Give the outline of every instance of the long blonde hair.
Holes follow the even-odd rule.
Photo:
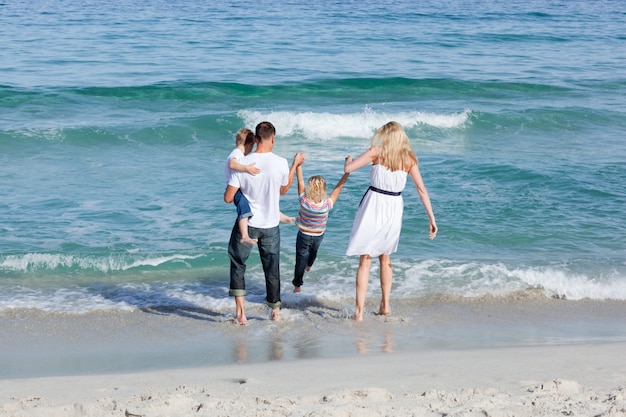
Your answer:
[[[306,194],[309,199],[317,203],[319,203],[325,199],[326,199],[327,193],[326,182],[323,176],[316,175],[310,177],[306,189]]]
[[[412,167],[418,163],[417,157],[412,148],[409,139],[401,125],[397,122],[391,121],[378,129],[375,133],[372,139],[371,145],[380,147],[378,162],[391,171],[403,170],[408,172]]]

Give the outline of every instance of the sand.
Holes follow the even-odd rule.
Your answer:
[[[23,312],[1,316],[0,327],[4,361],[0,386],[0,416],[91,416],[153,417],[157,416],[501,416],[626,416],[626,344],[623,332],[623,303],[558,303],[548,299],[543,312],[536,302],[480,303],[460,306],[437,303],[433,311],[423,308],[420,315],[431,320],[429,325],[408,320],[406,315],[395,319],[366,316],[366,322],[355,324],[342,317],[315,319],[311,307],[293,312],[285,311],[285,323],[275,324],[251,310],[251,324],[237,327],[227,318],[210,323],[190,315],[139,312],[70,317]],[[147,358],[163,358],[162,366],[123,365],[101,373],[109,357],[119,362],[120,355],[138,359],[143,351]],[[312,354],[296,354],[303,341],[296,329],[305,327],[307,334],[320,325],[330,341],[320,335]],[[191,349],[181,349],[191,341],[207,343],[214,340],[207,356],[214,357],[217,345],[226,353],[213,361]],[[576,336],[571,338],[527,337],[530,327],[538,334],[551,334],[558,320]],[[55,362],[59,365],[37,373],[27,367],[21,367],[22,377],[12,363],[26,364],[30,358],[36,363]],[[95,364],[91,367],[63,368],[61,358]],[[201,333],[200,328],[215,336],[194,336],[178,346],[175,339],[190,332]],[[58,344],[51,355],[35,355],[46,348],[46,344]],[[518,331],[527,335],[521,339],[493,336],[500,333],[511,335]],[[501,314],[496,327],[486,319],[496,312]],[[115,350],[134,331],[137,339]],[[604,323],[605,336],[599,338],[596,323]],[[455,311],[451,319],[436,321],[445,312]],[[468,328],[457,340],[454,336],[460,327]],[[343,351],[332,348],[347,343],[351,347]],[[189,358],[187,362],[171,360],[176,355]],[[162,343],[156,354],[147,347]],[[437,338],[424,336],[438,328]],[[15,332],[26,328],[31,337]],[[470,309],[475,315],[463,322]],[[29,340],[39,347],[26,348]]]

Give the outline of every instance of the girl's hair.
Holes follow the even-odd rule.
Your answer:
[[[246,128],[241,128],[237,133],[235,138],[236,144],[236,146],[243,145],[247,143],[255,141],[254,140],[254,134],[250,129]]]
[[[325,199],[327,195],[326,182],[323,176],[316,175],[310,177],[306,189],[306,193],[307,197],[317,203],[321,202]]]
[[[401,125],[397,122],[391,121],[380,128],[376,131],[372,139],[371,146],[380,146],[379,163],[392,171],[402,170],[407,171],[418,163],[417,158],[410,144],[409,139]]]

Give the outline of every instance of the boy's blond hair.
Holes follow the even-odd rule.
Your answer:
[[[236,146],[243,145],[254,140],[254,134],[250,129],[246,128],[241,128],[237,133],[235,138]],[[248,140],[247,140],[250,136],[252,138]]]
[[[325,181],[324,177],[317,175],[310,177],[306,188],[306,194],[309,199],[317,203],[319,203],[326,199],[327,195],[326,181]]]
[[[400,170],[409,171],[412,167],[418,163],[417,158],[411,146],[409,139],[401,125],[397,122],[391,121],[377,130],[372,140],[372,146],[380,146],[379,163],[391,171],[395,171]]]

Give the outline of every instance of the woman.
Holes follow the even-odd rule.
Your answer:
[[[378,129],[374,135],[370,149],[354,160],[348,155],[344,167],[344,173],[351,173],[371,163],[370,186],[361,200],[352,229],[346,255],[361,255],[356,280],[356,309],[353,320],[362,321],[372,257],[378,257],[380,265],[380,279],[382,296],[378,314],[383,315],[390,314],[389,296],[392,284],[392,268],[390,258],[391,253],[396,252],[402,225],[403,203],[401,193],[406,184],[407,174],[412,178],[429,220],[429,236],[431,240],[435,238],[438,230],[430,199],[419,170],[417,158],[411,147],[408,137],[399,123],[392,121]]]

